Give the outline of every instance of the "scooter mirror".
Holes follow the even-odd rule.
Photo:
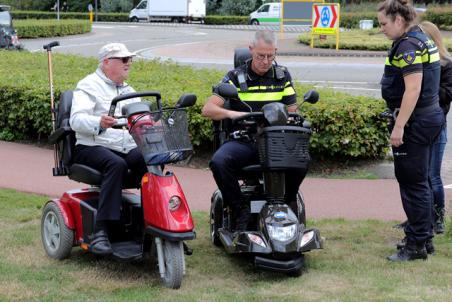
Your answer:
[[[184,108],[193,106],[196,102],[197,98],[195,94],[183,94],[176,103],[175,108]]]
[[[305,102],[307,102],[313,104],[317,103],[317,102],[319,99],[319,93],[317,91],[313,90],[309,90],[309,91],[305,93],[303,98]]]
[[[226,83],[220,83],[216,88],[216,93],[222,97],[230,99],[238,99],[238,92],[236,87],[230,84]]]

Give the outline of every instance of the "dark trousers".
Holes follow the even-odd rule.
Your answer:
[[[431,218],[431,213],[433,196],[429,176],[430,155],[433,143],[440,131],[445,120],[438,114],[433,113],[421,116],[416,116],[414,120],[410,121],[408,127],[405,127],[404,142],[401,146],[392,148],[393,150],[395,173],[399,185],[403,208],[406,214],[408,223],[405,228],[405,233],[407,238],[407,242],[421,246],[425,244],[426,240],[433,236]]]
[[[123,186],[134,186],[140,183],[142,176],[147,172],[147,168],[141,153],[137,148],[133,149],[127,154],[116,152],[101,146],[94,146],[76,145],[74,159],[74,163],[86,165],[99,171],[102,175],[102,181],[100,189],[100,193],[96,221],[115,220],[120,220],[120,209],[122,200],[121,193]]]
[[[239,173],[244,166],[259,164],[259,155],[255,144],[253,143],[231,140],[222,145],[215,153],[210,163],[210,167],[213,173],[214,179],[222,194],[224,202],[235,208],[239,207],[244,200],[240,189],[239,180]],[[290,202],[296,200],[296,195],[300,185],[306,174],[299,171],[295,170],[286,172],[286,197],[285,195],[286,202]]]

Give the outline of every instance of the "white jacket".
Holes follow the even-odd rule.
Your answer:
[[[125,83],[121,86],[118,86],[104,74],[102,70],[98,68],[95,73],[90,74],[80,81],[74,91],[70,119],[70,126],[76,133],[77,144],[92,146],[102,146],[118,152],[127,153],[136,146],[135,142],[127,130],[109,128],[101,131],[100,124],[101,115],[107,115],[113,98],[120,95],[136,91]],[[120,116],[122,107],[128,103],[140,101],[139,97],[119,102],[116,107],[115,116]]]

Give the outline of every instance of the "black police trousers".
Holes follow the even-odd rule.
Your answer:
[[[440,108],[429,114],[417,115],[411,119],[404,130],[403,144],[398,147],[392,147],[394,160],[395,174],[399,185],[402,204],[407,217],[407,223],[404,230],[407,238],[407,242],[413,245],[423,246],[428,239],[433,237],[431,214],[433,196],[429,179],[429,163],[431,148],[434,141],[441,130],[444,123],[444,115]]]
[[[96,221],[115,220],[120,220],[120,211],[122,199],[122,190],[123,186],[128,187],[134,187],[140,184],[142,176],[147,172],[147,168],[141,153],[137,148],[133,149],[127,154],[117,152],[101,146],[96,146],[76,145],[74,157],[74,162],[88,166],[101,172],[102,176]]]
[[[259,155],[256,144],[252,142],[246,142],[235,140],[230,140],[221,146],[215,153],[210,163],[210,167],[217,185],[221,191],[224,202],[237,210],[244,201],[240,188],[239,182],[239,177],[241,169],[247,166],[252,165],[259,164]],[[286,183],[285,194],[285,199],[288,203],[296,200],[296,195],[300,185],[306,174],[294,169],[293,171],[287,171],[285,179]]]

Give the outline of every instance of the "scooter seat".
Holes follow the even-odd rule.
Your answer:
[[[100,172],[88,166],[80,164],[72,164],[69,169],[70,169],[69,178],[75,181],[97,186],[101,184],[102,176]]]
[[[243,168],[242,167],[242,171],[247,172],[261,172],[263,171],[261,165],[249,165],[251,166],[247,166]]]
[[[102,173],[97,170],[85,165],[74,163],[69,168],[69,178],[75,181],[88,184],[94,186],[100,186],[102,181]],[[123,185],[123,189],[139,188],[140,184],[139,183],[135,184],[131,184],[130,182],[127,182],[127,179],[131,178],[131,172],[132,171],[128,170],[128,175],[127,175]]]

